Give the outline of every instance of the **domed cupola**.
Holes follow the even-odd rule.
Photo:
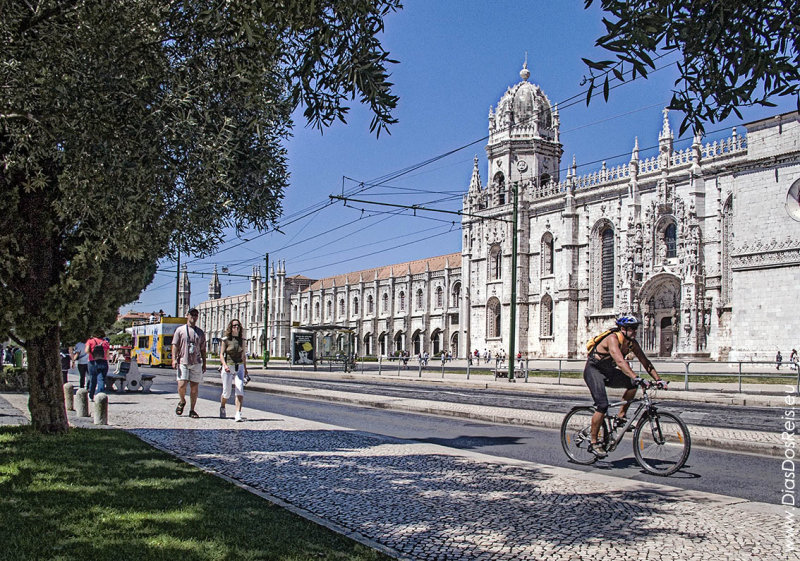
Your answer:
[[[531,75],[527,65],[527,57],[520,74],[521,81],[509,88],[498,102],[496,110],[489,108],[489,140],[486,146],[488,165],[488,175],[487,195],[491,206],[509,204],[508,186],[517,183],[533,186],[560,181],[560,161],[563,151],[559,136],[560,121],[557,107],[552,106],[549,100],[540,87],[528,81]]]
[[[529,82],[530,73],[525,62],[520,73],[522,81],[509,88],[498,103],[496,112],[490,109],[490,121],[489,125],[490,133],[490,142],[504,138],[541,138],[547,140],[554,140],[557,136],[557,123],[554,127],[553,111],[549,100],[539,86]]]

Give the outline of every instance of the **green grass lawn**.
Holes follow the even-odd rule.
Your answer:
[[[72,429],[64,436],[41,436],[27,427],[0,427],[0,557],[4,560],[168,560],[172,561],[207,560],[386,560],[387,556],[295,515],[225,481],[155,449],[127,433],[117,430]]]

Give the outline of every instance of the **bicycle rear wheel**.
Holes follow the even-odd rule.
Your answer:
[[[561,443],[566,454],[573,462],[585,465],[589,465],[597,461],[597,457],[588,449],[591,442],[591,419],[594,413],[594,409],[590,407],[575,407],[564,418],[561,428]],[[607,430],[604,422],[599,432],[599,441],[605,443],[607,439]]]
[[[634,456],[641,467],[650,474],[661,476],[668,476],[681,469],[687,460],[691,446],[691,440],[687,426],[680,418],[670,413],[656,412],[644,416],[638,424],[634,433]]]

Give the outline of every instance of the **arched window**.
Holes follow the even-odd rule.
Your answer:
[[[308,319],[308,305],[306,302],[303,306],[303,321],[307,321]]]
[[[339,302],[339,314],[340,316],[344,316],[345,312],[345,301],[342,297]]]
[[[493,245],[490,250],[489,259],[489,280],[499,280],[502,276],[502,252],[499,245]]]
[[[547,294],[542,297],[540,308],[540,337],[553,337],[553,299]]]
[[[332,303],[329,299],[326,303],[326,319],[330,319],[332,315]]]
[[[494,181],[495,187],[497,191],[497,204],[502,205],[506,203],[506,193],[505,178],[502,173],[498,172],[494,177]]]
[[[554,246],[553,237],[550,232],[546,232],[542,237],[541,246],[541,267],[542,275],[554,275]]]
[[[454,283],[452,291],[452,305],[457,306],[455,307],[460,307],[461,301],[461,283]]]
[[[320,318],[320,304],[319,302],[315,302],[314,307],[314,319],[318,321]]]
[[[491,297],[487,303],[486,313],[487,325],[487,338],[499,338],[501,333],[501,307],[499,299],[495,297]]]
[[[443,306],[443,291],[442,287],[437,287],[436,290],[436,307],[438,308],[442,308]]]
[[[601,304],[603,308],[612,308],[614,305],[614,231],[610,228],[605,228],[601,234],[601,248],[602,253],[601,262]]]
[[[416,308],[419,310],[423,309],[423,293],[422,289],[418,289],[416,293]]]
[[[358,315],[359,313],[359,301],[358,297],[355,297],[353,301],[353,311],[354,315]]]
[[[405,294],[402,290],[399,294],[399,310],[401,311],[405,311]]]
[[[674,223],[670,223],[667,227],[664,232],[664,240],[666,247],[666,258],[673,258],[677,256],[676,245],[676,226]]]
[[[384,312],[384,313],[388,312],[389,306],[389,298],[387,293],[384,293],[383,298],[382,312]]]
[[[372,314],[374,313],[374,302],[373,297],[370,293],[367,298],[367,313]]]

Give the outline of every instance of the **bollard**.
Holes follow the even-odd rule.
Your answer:
[[[65,404],[67,411],[74,411],[74,388],[72,384],[68,382],[63,385]]]
[[[88,404],[88,390],[84,388],[79,388],[75,395],[75,401],[76,413],[78,417],[88,417],[90,416]]]
[[[108,425],[108,396],[104,393],[97,393],[94,397],[94,425]]]

